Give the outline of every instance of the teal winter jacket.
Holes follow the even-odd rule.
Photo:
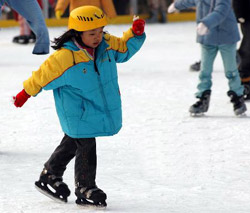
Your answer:
[[[119,89],[116,63],[124,62],[128,60],[140,49],[144,42],[145,38],[145,33],[140,36],[135,36],[130,28],[120,39],[109,34],[105,34],[101,43],[95,50],[95,59],[84,49],[79,49],[72,40],[64,44],[64,47],[52,54],[30,78],[24,82],[24,89],[30,95],[34,96],[38,94],[41,89],[49,90],[53,90],[56,108],[62,129],[64,133],[73,138],[85,138],[101,136],[109,136],[118,133],[122,126],[122,114],[120,90]]]

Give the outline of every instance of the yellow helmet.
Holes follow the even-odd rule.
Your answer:
[[[77,31],[86,31],[94,29],[108,25],[107,24],[107,20],[106,16],[100,8],[93,6],[81,6],[71,11],[69,18],[68,25],[68,29],[73,29]]]

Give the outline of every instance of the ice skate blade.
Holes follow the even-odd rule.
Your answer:
[[[190,116],[193,117],[204,117],[206,115],[202,112],[203,113],[192,113],[191,111]]]
[[[46,196],[58,203],[59,203],[63,204],[64,202],[64,204],[67,203],[67,200],[63,200],[59,198],[54,197],[53,195],[46,191],[42,189],[38,186],[35,184],[35,188],[41,193]]]
[[[236,114],[235,113],[236,117],[241,118],[246,118],[247,116],[247,114],[245,112],[241,114]]]
[[[77,198],[76,203],[79,208],[89,208],[103,210],[101,209],[106,209],[107,205],[106,201],[104,201],[99,204],[94,203],[84,199],[78,199]]]
[[[17,40],[14,41],[13,39],[13,43],[22,45],[26,45],[30,43],[29,42],[24,40],[15,41]]]
[[[101,210],[106,210],[107,206],[100,206],[89,204],[77,204],[77,207],[82,209],[86,209]]]

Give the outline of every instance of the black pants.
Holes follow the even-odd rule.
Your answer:
[[[95,138],[79,138],[75,139],[65,135],[60,144],[55,150],[52,154],[48,161],[44,165],[47,170],[51,173],[57,176],[63,176],[63,174],[66,169],[67,164],[75,157],[75,183],[76,187],[81,186],[87,187],[96,185],[95,181],[96,175],[97,160],[96,151],[96,142]]]
[[[239,70],[240,76],[243,82],[245,82],[250,81],[250,21],[246,21],[245,23],[241,24],[241,29],[243,37],[238,53],[239,53],[241,62],[240,61]]]

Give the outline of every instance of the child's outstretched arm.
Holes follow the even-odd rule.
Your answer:
[[[113,54],[115,61],[118,63],[126,62],[128,60],[140,49],[144,42],[146,38],[145,32],[144,31],[145,25],[145,21],[141,19],[138,18],[140,17],[135,17],[133,21],[132,27],[122,34],[124,35],[120,38],[117,37],[109,34],[105,34],[104,38],[109,46],[107,49],[111,54]]]
[[[53,54],[42,64],[38,70],[33,72],[31,77],[28,79],[24,81],[23,86],[24,89],[15,96],[13,98],[15,107],[22,107],[25,102],[31,97],[29,96],[35,96],[43,89],[48,90],[52,90],[62,86],[66,84],[65,79],[63,75],[66,70],[73,65],[72,57],[72,53],[68,50],[62,49],[64,50],[61,50],[57,51]]]

